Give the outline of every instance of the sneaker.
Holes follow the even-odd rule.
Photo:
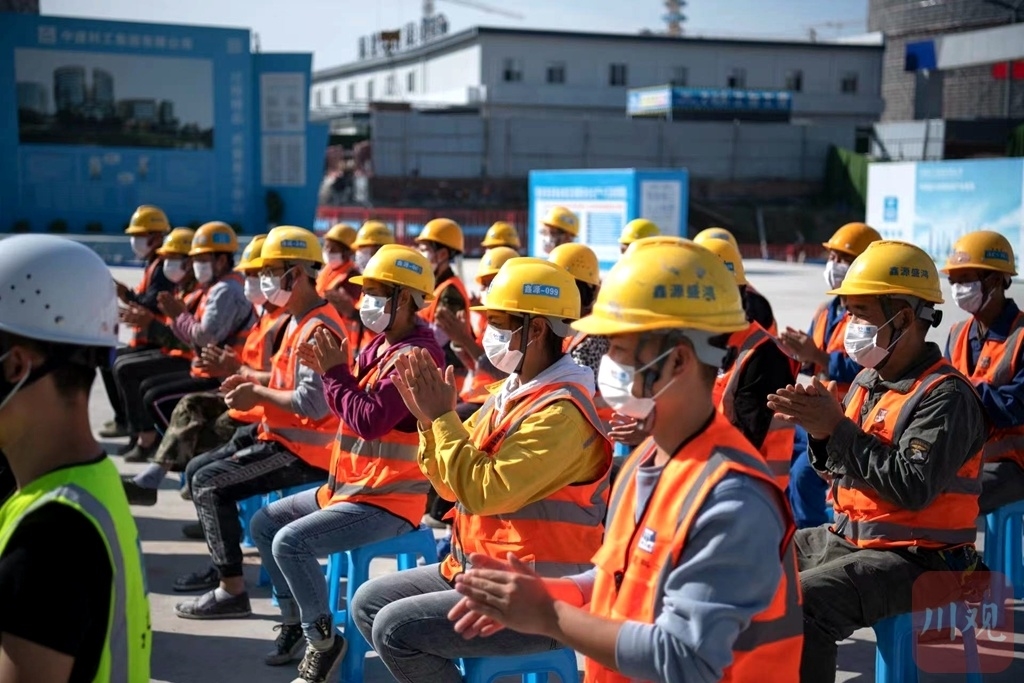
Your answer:
[[[284,665],[298,658],[303,651],[306,643],[301,624],[279,624],[273,628],[279,632],[274,645],[274,650],[265,656],[264,661],[268,666],[279,666]]]
[[[122,478],[122,484],[130,505],[145,506],[152,506],[156,504],[157,500],[157,489],[149,488],[144,488],[134,481],[134,478],[125,474]]]
[[[100,438],[119,438],[129,436],[130,434],[128,426],[123,424],[118,423],[114,420],[106,421],[97,433]]]
[[[151,446],[145,447],[137,443],[129,450],[123,454],[124,462],[137,463],[147,462],[157,453],[159,442],[155,441]]]
[[[208,591],[215,589],[219,584],[219,573],[215,566],[208,569],[194,572],[191,574],[178,578],[174,583],[172,587],[174,591],[179,592]]]
[[[248,594],[244,593],[222,599],[218,599],[216,590],[211,590],[192,600],[179,603],[175,608],[176,615],[181,618],[197,620],[205,620],[241,618],[250,616],[252,612]]]
[[[332,645],[325,650],[314,649],[311,645],[307,645],[304,656],[298,667],[299,676],[293,679],[292,683],[324,683],[335,680],[338,669],[347,651],[347,641],[339,635],[334,635]]]
[[[205,540],[205,534],[201,524],[197,521],[184,524],[182,527],[182,534],[187,538],[193,540]]]

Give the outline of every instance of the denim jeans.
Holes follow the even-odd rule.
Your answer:
[[[547,637],[522,634],[506,629],[489,637],[466,640],[455,632],[447,614],[461,597],[439,573],[439,565],[435,564],[381,576],[366,583],[355,594],[352,606],[355,623],[367,642],[371,644],[394,677],[401,683],[461,683],[462,677],[453,660],[463,657],[481,657],[542,652],[561,647],[559,643]]]
[[[333,621],[333,606],[328,606],[328,592],[318,557],[355,548],[394,537],[412,530],[407,521],[373,505],[340,503],[321,509],[316,500],[317,489],[311,489],[277,501],[259,511],[251,521],[252,536],[275,589],[285,623],[301,622],[308,641],[315,642],[321,638],[313,623],[326,614],[329,622]]]

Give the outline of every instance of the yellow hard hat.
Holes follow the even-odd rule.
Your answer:
[[[577,215],[568,208],[557,206],[550,209],[545,215],[541,221],[543,225],[561,230],[575,237],[579,234],[579,221]]]
[[[513,225],[503,221],[497,221],[487,231],[484,239],[481,243],[481,246],[486,249],[502,246],[520,249],[521,245],[518,232]]]
[[[591,314],[573,324],[573,328],[588,334],[611,335],[686,328],[718,334],[732,333],[747,328],[748,324],[735,278],[718,256],[701,246],[689,241],[662,244],[658,249],[632,246],[625,256],[606,275]]]
[[[661,234],[659,227],[650,220],[643,218],[637,218],[627,223],[623,229],[619,241],[620,244],[628,246],[638,239],[649,237],[657,236]]]
[[[829,241],[822,243],[825,248],[855,257],[864,252],[871,243],[882,239],[879,232],[865,223],[857,222],[851,222],[840,227],[832,236]]]
[[[353,245],[357,238],[357,230],[351,225],[344,223],[340,223],[331,227],[326,233],[324,238],[341,243],[347,248],[352,249]]]
[[[657,236],[642,238],[636,240],[628,246],[624,256],[632,254],[639,250],[656,246],[676,246],[694,243],[689,239],[675,236],[663,235]]]
[[[575,279],[590,285],[600,285],[600,268],[597,256],[593,250],[585,245],[577,243],[567,243],[555,247],[548,256],[549,261],[565,268]]]
[[[748,284],[745,274],[745,270],[742,257],[734,244],[724,239],[699,235],[693,241],[716,254],[733,274],[736,280],[737,285],[744,286]]]
[[[259,271],[262,267],[262,257],[261,259],[262,248],[268,235],[262,234],[253,237],[243,251],[240,260],[234,269],[239,272],[248,271]]]
[[[737,240],[729,230],[719,227],[711,227],[699,232],[693,239],[694,242],[700,243],[701,240],[708,239],[714,239],[725,240],[734,246],[738,252],[739,248]]]
[[[453,220],[446,218],[435,218],[427,223],[414,241],[423,242],[427,241],[434,242],[460,253],[464,252],[464,237],[461,227]]]
[[[504,263],[489,286],[485,305],[472,307],[476,311],[502,311],[512,313],[547,316],[559,319],[578,319],[581,311],[581,299],[575,280],[564,268],[543,259],[527,257],[520,257]]]
[[[480,262],[477,273],[475,278],[478,283],[482,283],[483,279],[489,276],[496,275],[504,263],[510,259],[519,257],[519,253],[510,247],[501,246],[488,249],[484,254]]]
[[[143,205],[138,207],[131,217],[129,225],[125,231],[127,235],[142,235],[154,233],[168,233],[171,229],[170,224],[166,215],[160,208],[150,205]]]
[[[313,232],[304,228],[293,226],[279,226],[272,229],[267,235],[260,252],[261,267],[268,261],[305,261],[323,265],[322,250],[318,239]]]
[[[156,253],[160,256],[164,257],[177,255],[178,256],[188,256],[191,249],[191,245],[194,237],[195,231],[186,227],[179,227],[173,229],[164,239],[162,246],[157,249]]]
[[[401,286],[424,294],[426,300],[432,300],[435,282],[432,268],[428,260],[414,248],[405,245],[389,244],[381,247],[371,258],[362,274],[348,279],[354,284],[362,286],[369,280]]]
[[[365,221],[358,232],[355,240],[351,246],[355,249],[372,246],[380,246],[394,243],[394,237],[392,232],[386,224],[380,221],[375,220]]]
[[[870,243],[863,253],[854,259],[840,287],[829,291],[829,295],[849,296],[854,295],[882,296],[889,295],[910,295],[935,304],[943,303],[938,271],[933,261],[924,250],[910,243],[892,240],[883,240]]]
[[[964,269],[982,269],[995,271],[1010,275],[1016,275],[1015,258],[1011,245],[1007,238],[996,232],[983,230],[969,233],[960,237],[954,245],[942,272],[947,273]]]
[[[194,256],[209,253],[235,253],[238,249],[238,241],[236,233],[228,224],[218,221],[214,221],[203,224],[196,230],[189,255]]]

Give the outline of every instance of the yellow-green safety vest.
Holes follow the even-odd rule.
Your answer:
[[[95,683],[147,683],[150,679],[150,660],[152,641],[148,599],[139,536],[116,467],[107,457],[95,463],[59,469],[41,477],[17,492],[0,509],[0,556],[21,521],[28,514],[46,504],[55,503],[65,504],[80,512],[96,527],[104,541],[112,567],[111,600],[104,647],[94,679]],[[73,576],[74,560],[70,557],[68,566]]]

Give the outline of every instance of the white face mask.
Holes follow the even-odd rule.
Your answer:
[[[487,358],[497,369],[510,375],[515,372],[523,358],[523,352],[519,350],[513,350],[509,348],[512,337],[516,331],[502,330],[488,324],[482,339],[482,344]],[[520,326],[519,330],[524,329]]]
[[[361,272],[365,270],[372,256],[372,255],[368,250],[360,249],[355,252],[354,260],[356,265]]]
[[[361,301],[360,308],[360,318],[366,328],[377,334],[386,330],[391,320],[391,314],[386,311],[387,297],[382,297],[372,296],[364,294]]]
[[[254,305],[258,306],[267,302],[267,297],[262,291],[260,278],[257,276],[249,276],[245,278],[243,288],[245,297]]]
[[[145,259],[151,252],[148,236],[130,236],[130,242],[131,248],[136,257],[140,259]]]
[[[597,379],[600,396],[616,413],[639,420],[646,420],[655,408],[655,401],[674,382],[674,378],[652,397],[635,397],[633,391],[636,375],[653,366],[674,350],[670,348],[645,365],[639,368],[618,363],[606,355],[602,357]]]
[[[336,267],[342,264],[343,261],[341,252],[330,252],[323,250],[322,254],[325,265],[329,267]]]
[[[953,298],[957,306],[963,310],[971,314],[977,313],[984,306],[984,295],[981,281],[975,281],[966,283],[955,283],[951,285]]]
[[[171,260],[164,260],[162,268],[163,272],[167,279],[173,283],[178,284],[184,279],[186,272],[184,265],[184,260],[180,259],[175,259]]]
[[[824,273],[825,280],[830,290],[840,287],[849,269],[849,264],[831,260],[827,262]]]
[[[282,277],[274,276],[266,276],[260,275],[260,290],[266,298],[269,303],[279,307],[284,307],[290,299],[292,291],[282,289],[281,283]]]
[[[542,242],[541,240],[542,249],[545,254],[549,254],[558,244],[554,236],[549,234],[545,234],[547,235],[542,235]]]
[[[844,346],[847,354],[855,362],[865,368],[876,368],[885,361],[892,349],[899,340],[899,338],[892,341],[888,347],[878,347],[877,342],[877,335],[880,329],[888,325],[896,317],[894,316],[880,327],[868,324],[854,323],[849,323],[846,329],[844,337]]]
[[[193,262],[193,270],[196,280],[201,284],[206,284],[213,280],[213,262]]]

